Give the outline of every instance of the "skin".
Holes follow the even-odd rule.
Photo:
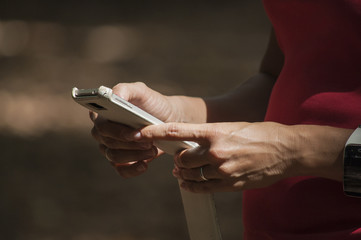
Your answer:
[[[115,168],[119,174],[125,178],[138,176],[146,171],[150,162],[163,153],[152,144],[156,140],[183,141],[196,141],[200,146],[196,148],[182,151],[174,156],[175,167],[172,174],[182,181],[181,187],[189,191],[196,192],[239,191],[246,189],[265,187],[285,178],[297,176],[316,176],[341,181],[343,173],[342,154],[345,143],[353,130],[325,126],[309,125],[296,125],[290,126],[272,122],[262,122],[265,114],[269,97],[274,83],[283,66],[283,56],[272,30],[269,43],[258,73],[246,81],[231,92],[214,98],[205,99],[182,96],[165,96],[149,88],[142,83],[122,83],[115,86],[113,92],[167,123],[159,126],[148,126],[142,129],[135,130],[121,124],[110,122],[91,112],[90,116],[94,124],[92,135],[99,143],[100,150]],[[200,167],[203,172],[208,181],[202,180],[200,176]]]

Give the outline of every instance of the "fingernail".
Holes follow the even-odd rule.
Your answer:
[[[140,131],[136,131],[133,135],[132,137],[134,141],[135,140],[136,142],[136,140],[140,140],[142,136]]]

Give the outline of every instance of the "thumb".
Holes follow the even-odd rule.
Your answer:
[[[140,82],[136,82],[134,83],[120,83],[113,87],[112,92],[125,100],[135,104],[144,101],[145,96],[150,95],[146,92],[151,90],[144,83]]]
[[[144,83],[138,82],[134,83],[121,83],[116,85],[113,89],[114,94],[118,95],[118,96],[140,108],[150,114],[154,116],[162,121],[166,121],[171,118],[174,119],[174,109],[170,103],[168,98],[160,93],[148,87]]]

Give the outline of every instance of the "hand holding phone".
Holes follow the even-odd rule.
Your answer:
[[[103,86],[92,89],[83,89],[73,88],[72,92],[72,96],[75,101],[88,109],[96,112],[105,118],[114,122],[121,123],[137,129],[152,124],[158,125],[159,124],[163,124],[163,122],[129,102],[114,94],[111,89]],[[189,142],[185,141],[181,142],[171,141],[160,141],[155,143],[156,146],[168,154],[174,154],[180,150],[197,146],[197,144],[193,142]]]

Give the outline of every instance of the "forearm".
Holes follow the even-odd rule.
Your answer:
[[[268,105],[268,101],[274,84],[283,67],[284,61],[284,57],[282,52],[278,45],[278,43],[274,32],[272,28],[267,48],[260,65],[259,73],[249,79],[234,90],[222,96],[206,99],[205,100],[207,107],[207,122],[241,121],[256,122],[263,121],[266,111]]]
[[[276,78],[264,73],[259,73],[254,76],[240,85],[235,89],[227,94],[211,98],[205,99],[205,101],[207,108],[207,122],[223,122],[246,121],[250,122],[263,121],[266,111],[270,94]]]
[[[170,105],[173,107],[175,115],[174,119],[171,120],[175,122],[194,123],[205,123],[207,118],[207,114],[206,105],[203,99],[197,97],[177,96],[169,96],[168,98],[170,102]]]
[[[297,160],[294,170],[294,175],[307,176],[316,176],[342,181],[343,173],[343,154],[345,143],[354,130],[350,129],[346,129],[324,126],[308,125],[296,125],[291,127],[293,139],[291,141],[295,144],[294,149],[294,156]]]
[[[274,77],[264,73],[259,73],[243,83],[235,89],[223,95],[205,99],[195,97],[177,96],[170,96],[168,98],[174,110],[175,116],[171,121],[182,122],[198,123],[211,122],[223,122],[246,121],[250,122],[259,121],[263,121],[267,106],[269,97],[275,80]]]

